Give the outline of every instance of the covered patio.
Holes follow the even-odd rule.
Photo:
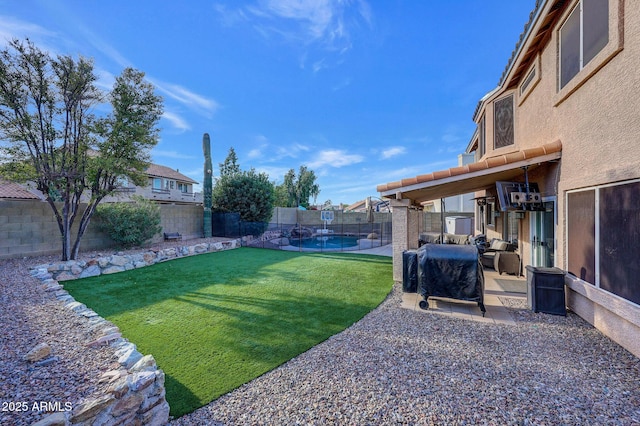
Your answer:
[[[423,204],[429,201],[466,193],[475,192],[478,196],[493,195],[497,181],[522,181],[526,172],[536,176],[540,179],[540,188],[545,196],[555,195],[555,183],[548,173],[552,164],[559,162],[562,152],[562,144],[560,140],[537,147],[522,150],[503,155],[497,156],[463,166],[451,168],[380,185],[376,188],[383,198],[390,199],[393,212],[393,260],[394,280],[398,281],[402,280],[402,251],[417,249],[421,227],[420,216]],[[529,235],[523,235],[521,239],[522,244],[520,256],[524,259],[528,249]]]

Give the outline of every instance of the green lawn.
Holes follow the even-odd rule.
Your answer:
[[[75,298],[118,326],[126,338],[137,345],[139,352],[153,355],[166,376],[167,399],[171,407],[171,416],[180,416],[197,408],[274,368],[346,328],[377,306],[386,297],[392,286],[392,260],[388,257],[343,253],[305,253],[247,248],[231,250],[177,259],[136,270],[65,282],[64,286]]]

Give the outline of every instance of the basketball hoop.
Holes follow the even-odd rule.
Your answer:
[[[321,219],[324,223],[325,230],[327,225],[331,225],[332,222],[334,218],[334,212],[330,210],[326,210],[321,211]]]

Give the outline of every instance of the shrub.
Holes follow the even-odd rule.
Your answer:
[[[159,206],[139,196],[132,196],[133,202],[121,202],[101,204],[97,209],[96,215],[99,220],[99,226],[100,230],[106,233],[117,243],[125,247],[140,246],[162,230],[160,226],[161,215]]]
[[[265,223],[269,221],[273,212],[274,190],[273,184],[269,181],[268,176],[264,173],[259,173],[252,169],[250,171],[238,172],[228,175],[222,176],[218,181],[213,189],[212,196],[212,211],[225,213],[232,212],[240,214],[240,219],[245,222],[260,222]]]

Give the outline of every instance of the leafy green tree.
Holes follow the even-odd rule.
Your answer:
[[[54,58],[28,41],[13,40],[0,53],[0,156],[9,159],[7,168],[17,171],[22,181],[33,180],[53,211],[62,237],[62,260],[77,258],[81,239],[100,201],[117,188],[117,178],[125,176],[138,185],[144,181],[144,172],[148,165],[150,149],[157,143],[158,131],[157,125],[163,112],[162,99],[154,94],[154,87],[145,81],[143,72],[127,68],[116,79],[113,89],[107,96],[98,89],[92,61],[81,57],[77,60],[63,55]],[[111,103],[111,113],[97,117],[93,112],[95,107],[107,100]],[[79,216],[78,231],[72,245],[72,227]],[[83,211],[80,201],[88,203]]]
[[[281,207],[289,207],[289,198],[286,189],[283,185],[279,185],[274,181],[272,183],[274,187],[274,206]]]
[[[225,159],[224,163],[219,163],[220,177],[222,177],[236,174],[241,172],[238,162],[237,156],[233,147],[231,147],[226,158]]]
[[[258,173],[253,169],[248,171],[235,173],[230,175],[223,175],[217,182],[213,190],[212,197],[212,211],[219,212],[236,212],[240,214],[240,220],[248,222],[261,222],[265,223],[269,221],[273,212],[274,188],[266,173]]]
[[[283,184],[278,187],[278,194],[287,194],[278,200],[286,199],[286,204],[278,206],[287,207],[296,207],[301,206],[308,208],[310,204],[310,198],[316,199],[320,192],[319,186],[316,182],[316,177],[314,171],[303,165],[300,166],[297,176],[294,169],[291,169],[285,174]]]
[[[96,214],[99,229],[106,233],[117,243],[125,247],[131,247],[140,246],[162,230],[160,225],[161,219],[160,206],[140,196],[132,196],[133,202],[126,202],[106,203],[97,207]]]

